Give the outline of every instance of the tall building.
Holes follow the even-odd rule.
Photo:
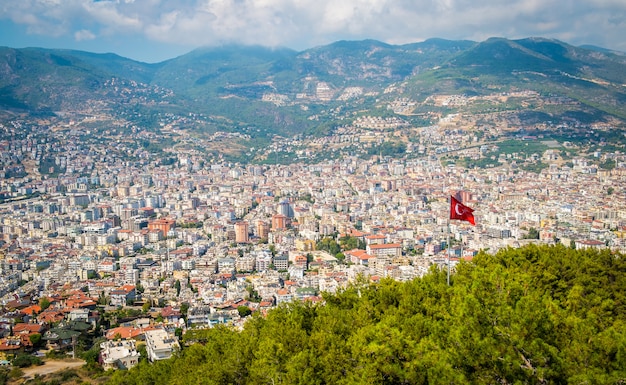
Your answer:
[[[157,219],[148,223],[148,229],[151,230],[161,230],[164,235],[165,235],[166,237],[170,230],[174,228],[175,226],[175,221],[171,219],[167,219],[161,218],[162,219]]]
[[[277,214],[272,217],[272,228],[275,230],[281,229],[285,229],[287,226],[288,221],[288,217],[284,215],[280,214]]]
[[[293,218],[294,216],[294,211],[290,204],[287,200],[284,200],[279,203],[278,208],[278,214],[283,215],[289,218]]]
[[[249,241],[249,227],[248,222],[244,221],[240,221],[240,222],[235,223],[234,227],[235,229],[235,241],[238,243],[248,243]]]
[[[257,234],[259,238],[263,239],[267,239],[269,234],[270,229],[270,225],[265,221],[259,220],[257,223]]]

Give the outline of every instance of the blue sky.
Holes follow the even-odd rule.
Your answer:
[[[94,52],[111,52],[140,61],[157,62],[181,55],[199,47],[233,43],[288,47],[300,50],[341,40],[375,39],[394,44],[417,42],[433,37],[481,41],[494,36],[510,38],[539,37],[555,38],[576,45],[590,44],[626,52],[626,0],[0,0],[0,46],[78,49]]]

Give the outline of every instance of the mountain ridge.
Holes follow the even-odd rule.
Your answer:
[[[268,137],[275,134],[286,136],[304,133],[327,133],[346,119],[327,112],[338,107],[349,113],[369,112],[376,115],[389,114],[381,105],[399,99],[421,103],[436,94],[486,95],[495,91],[506,92],[525,89],[545,95],[553,94],[577,100],[584,110],[595,116],[610,116],[623,120],[626,114],[621,107],[626,100],[626,56],[603,49],[579,48],[554,39],[535,37],[513,40],[495,37],[479,42],[435,38],[416,43],[393,45],[374,40],[341,41],[301,51],[284,48],[233,45],[198,48],[186,54],[158,63],[142,63],[111,53],[99,54],[82,51],[34,48],[20,49],[0,47],[0,108],[31,113],[88,112],[97,105],[104,109],[142,116],[166,113],[199,113],[234,122],[229,129],[236,132],[243,127],[254,127]],[[404,111],[409,114],[420,113],[418,109]]]

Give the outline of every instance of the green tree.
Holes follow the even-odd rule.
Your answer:
[[[246,298],[247,301],[254,302],[256,303],[261,302],[262,299],[257,290],[251,285],[247,285],[246,288],[246,292],[247,290],[248,294]]]
[[[538,230],[536,228],[532,227],[528,230],[528,233],[522,238],[527,239],[538,239],[540,238],[540,234]]]
[[[100,292],[100,293],[98,297],[97,304],[103,306],[108,304],[109,302],[109,298],[106,296],[105,296],[104,292]]]
[[[46,297],[42,297],[39,301],[39,306],[41,307],[42,311],[46,310],[51,304],[50,300]]]
[[[34,365],[41,365],[43,364],[42,360],[38,357],[33,356],[29,354],[24,353],[20,353],[15,356],[15,357],[12,362],[13,366],[17,367],[22,368],[28,367]]]
[[[626,374],[626,258],[609,250],[573,250],[562,245],[550,246],[530,245],[519,249],[505,249],[495,254],[480,253],[470,262],[460,261],[448,284],[445,271],[434,267],[422,277],[406,282],[399,282],[385,278],[374,284],[364,277],[335,293],[323,293],[323,304],[296,302],[279,305],[263,316],[257,313],[250,315],[241,330],[225,327],[189,330],[182,338],[188,346],[174,358],[149,365],[143,363],[123,374],[113,373],[110,384],[200,383],[223,384],[341,384],[364,383],[415,384],[511,384],[620,383]]]
[[[183,316],[183,317],[186,321],[187,318],[188,310],[190,306],[188,302],[183,302],[180,306],[180,311]]]
[[[253,313],[252,312],[251,310],[248,306],[243,305],[239,306],[238,305],[237,309],[239,316],[243,318],[248,316]]]
[[[342,250],[350,250],[358,248],[359,242],[358,243],[358,238],[351,236],[344,236],[339,239],[339,243],[341,247]]]
[[[333,255],[335,255],[341,251],[341,248],[339,244],[331,237],[326,237],[316,243],[316,249],[319,250],[323,250],[328,252]]]
[[[29,339],[33,347],[36,349],[42,346],[42,335],[38,333],[34,333],[29,336]]]

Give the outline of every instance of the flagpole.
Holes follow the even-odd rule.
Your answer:
[[[459,233],[460,237],[460,250],[459,261],[460,263],[463,259],[463,246],[464,244],[463,233]]]
[[[447,277],[448,286],[450,286],[450,218],[448,218],[448,238],[446,242],[446,246],[448,247],[448,279]]]

